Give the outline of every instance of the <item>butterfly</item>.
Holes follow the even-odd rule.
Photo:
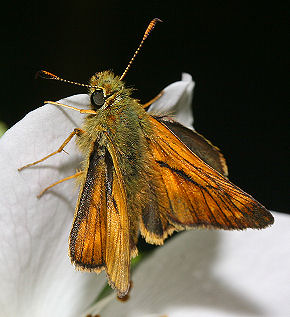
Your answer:
[[[194,131],[185,127],[167,115],[153,115],[147,108],[161,95],[144,105],[132,97],[132,89],[126,87],[123,79],[144,41],[159,19],[154,19],[150,23],[138,48],[121,77],[110,71],[99,72],[92,76],[88,85],[78,84],[89,88],[91,110],[80,110],[64,104],[49,102],[58,106],[63,106],[87,115],[81,128],[77,128],[72,132],[59,149],[39,161],[26,165],[19,170],[38,163],[62,151],[66,144],[75,136],[77,144],[84,157],[81,170],[75,174],[57,182],[46,188],[43,192],[55,185],[69,179],[78,178],[80,189],[69,241],[69,254],[72,262],[77,269],[99,273],[105,269],[110,286],[117,290],[118,298],[126,297],[130,286],[130,260],[139,253],[136,246],[140,233],[148,243],[161,245],[168,236],[177,231],[199,228],[238,230],[249,228],[264,228],[273,223],[273,218],[269,211],[252,197],[229,181],[225,159],[219,150],[201,135]],[[41,71],[40,75],[47,78],[77,84],[61,78],[46,71]]]

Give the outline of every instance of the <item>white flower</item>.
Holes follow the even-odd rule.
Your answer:
[[[175,82],[166,87],[163,91],[164,95],[153,104],[150,106],[149,111],[153,113],[157,113],[173,115],[175,120],[182,124],[188,128],[193,129],[192,99],[193,95],[194,83],[190,74],[184,73],[183,72],[181,81]]]
[[[38,165],[18,172],[19,167],[43,157],[57,149],[73,129],[81,126],[83,115],[71,110],[47,104],[30,113],[13,127],[7,131],[0,141],[0,317],[27,317],[75,317],[84,316],[91,311],[90,307],[106,284],[106,276],[75,271],[68,257],[68,241],[77,195],[77,191],[72,180],[62,183],[50,190],[40,199],[36,197],[42,189],[60,179],[73,174],[81,159],[74,142],[70,142],[63,152]],[[261,231],[231,232],[203,231],[192,231],[179,234],[161,248],[157,248],[151,256],[139,265],[133,275],[134,286],[130,295],[131,299],[125,304],[115,301],[115,294],[103,299],[92,312],[96,313],[101,312],[101,316],[144,316],[150,314],[177,316],[208,315],[229,316],[236,312],[246,315],[269,313],[278,316],[290,309],[288,299],[290,294],[286,271],[290,266],[289,255],[283,259],[289,239],[290,217],[276,215],[276,223],[272,228]],[[190,128],[193,122],[190,106],[193,84],[190,75],[185,74],[182,81],[173,84],[165,89],[165,94],[154,104],[150,107],[150,111],[164,111],[177,112],[176,118]],[[77,95],[59,101],[83,109],[89,104],[89,97],[85,95]],[[178,105],[175,110],[164,108],[165,105]],[[185,116],[181,113],[185,108]]]

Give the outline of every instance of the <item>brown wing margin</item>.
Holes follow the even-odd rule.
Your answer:
[[[163,188],[160,187],[162,196],[164,190],[167,195],[168,205],[167,220],[176,226],[176,230],[198,226],[227,229],[263,228],[273,223],[273,217],[263,206],[246,193],[233,184],[203,161],[191,151],[162,123],[150,116],[150,120],[156,136],[154,139],[147,139],[151,151],[155,160],[155,169],[159,171],[163,181]]]
[[[104,269],[106,271],[110,285],[117,290],[119,296],[121,297],[127,294],[129,287],[130,251],[129,250],[129,234],[127,210],[123,182],[120,174],[116,165],[114,148],[101,146],[96,143],[89,159],[89,164],[85,181],[81,189],[70,236],[70,256],[73,263],[80,270],[99,272]]]
[[[228,175],[228,171],[226,161],[224,157],[219,148],[215,146],[208,140],[200,134],[195,131],[189,129],[177,122],[168,117],[159,117],[153,116],[156,120],[163,124],[176,136],[194,153],[205,162],[224,176],[227,177]]]

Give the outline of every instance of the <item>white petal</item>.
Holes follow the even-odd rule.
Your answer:
[[[79,165],[80,158],[73,140],[65,149],[69,155],[63,152],[34,167],[18,172],[18,168],[39,159],[56,150],[75,127],[80,127],[83,116],[78,112],[50,105],[46,105],[30,113],[22,120],[9,130],[0,140],[0,254],[0,298],[1,316],[10,317],[20,316],[24,317],[55,316],[79,317],[81,312],[95,299],[99,291],[103,287],[105,280],[97,278],[97,274],[78,272],[71,265],[68,255],[68,238],[71,225],[77,196],[77,192],[73,181],[68,181],[56,186],[39,199],[35,198],[40,191],[49,185],[58,180],[75,173],[75,168]],[[90,103],[87,95],[78,95],[59,101],[82,108]]]
[[[290,234],[290,216],[274,212],[275,222],[272,227],[262,230],[232,231],[220,231],[196,230],[180,233],[162,247],[157,248],[152,256],[140,264],[133,276],[134,286],[130,294],[130,300],[125,304],[114,301],[101,312],[102,317],[117,316],[136,317],[169,315],[170,317],[205,316],[287,316],[290,311],[290,252],[289,248]]]
[[[155,114],[167,114],[172,115],[174,119],[188,128],[193,129],[192,99],[193,95],[194,82],[192,80],[192,76],[186,73],[182,73],[182,80],[171,84],[163,90],[164,95],[161,97],[149,107],[149,111]]]

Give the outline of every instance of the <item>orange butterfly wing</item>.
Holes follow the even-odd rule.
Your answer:
[[[200,134],[192,130],[185,127],[179,123],[173,120],[169,117],[164,116],[158,117],[154,116],[154,118],[165,126],[191,150],[195,154],[205,162],[221,174],[226,177],[228,176],[228,171],[226,161],[224,157],[219,148],[215,146],[208,140]]]
[[[157,178],[162,179],[158,184],[159,191],[157,193],[164,202],[160,209],[163,216],[167,218],[169,223],[174,226],[175,230],[181,230],[192,227],[199,226],[212,228],[229,229],[263,228],[273,223],[273,217],[263,206],[203,161],[196,155],[175,135],[162,123],[158,121],[154,118],[150,117],[150,121],[152,125],[155,137],[147,139],[150,150],[154,159],[153,166]],[[143,230],[142,234],[146,237],[150,232],[150,226],[143,225]],[[166,216],[164,210],[167,209]],[[172,232],[172,227],[168,232]]]
[[[127,209],[122,180],[114,163],[114,152],[109,153],[107,149],[96,144],[91,154],[85,180],[81,190],[70,236],[70,256],[72,261],[78,269],[82,270],[99,272],[104,269],[107,273],[110,285],[118,290],[118,296],[122,297],[128,292],[129,286],[130,253],[129,246],[129,234]]]

